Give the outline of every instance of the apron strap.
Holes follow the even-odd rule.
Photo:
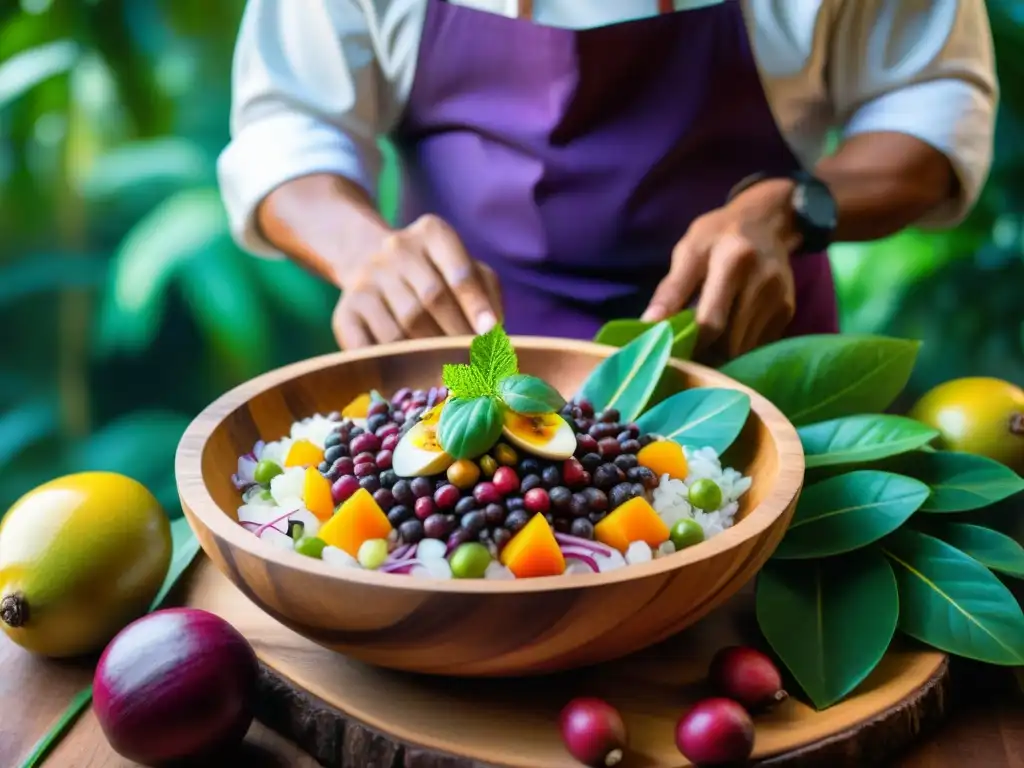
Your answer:
[[[518,0],[518,8],[517,17],[520,19],[532,20],[533,16],[533,0]]]
[[[658,8],[659,14],[665,14],[674,12],[675,8],[674,0],[658,0]]]

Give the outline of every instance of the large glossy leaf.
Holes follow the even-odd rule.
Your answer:
[[[1014,539],[1002,533],[982,526],[962,523],[933,523],[923,528],[923,532],[933,535],[958,549],[992,570],[1019,578],[1024,578],[1024,547]]]
[[[817,709],[824,709],[843,699],[867,677],[884,655],[894,635],[899,609],[896,582],[891,567],[875,548],[839,558],[797,562],[769,561],[757,577],[756,613],[759,626],[768,642]]]
[[[687,446],[696,448],[708,446],[720,454],[729,447],[740,433],[747,419],[750,409],[750,397],[737,390],[722,388],[695,388],[680,392],[663,401],[637,419],[637,424],[643,433],[657,434]]]
[[[883,551],[893,564],[900,595],[900,630],[912,637],[948,653],[993,664],[1019,666],[1024,664],[1024,613],[1012,594],[985,566],[944,541],[910,529],[902,529],[883,542]]]
[[[177,582],[193,561],[200,549],[199,543],[186,518],[182,516],[172,521],[171,526],[173,549],[173,556],[163,583],[159,591],[151,604],[150,611],[159,609],[177,584]]]
[[[801,427],[798,431],[805,453],[806,468],[854,464],[873,461],[917,449],[925,445],[938,436],[938,431],[912,419],[895,415],[864,414],[844,417]]]
[[[842,335],[811,335],[782,340],[737,358],[722,367],[722,372],[754,389],[772,401],[797,426],[855,414],[883,411],[891,405],[907,383],[920,345],[915,341],[874,336]]]
[[[20,452],[35,442],[55,433],[59,424],[59,411],[56,397],[43,395],[28,400],[0,414],[0,469],[12,461]]]
[[[600,363],[591,373],[582,385],[577,397],[589,400],[597,410],[612,408],[619,410],[623,421],[634,421],[643,410],[655,389],[669,358],[673,338],[670,324],[666,320],[654,326]]]
[[[671,356],[677,359],[690,359],[696,344],[699,329],[694,311],[687,309],[669,318],[667,322],[672,326],[673,340]],[[622,347],[648,330],[656,324],[635,319],[618,319],[610,321],[600,328],[594,338],[594,342],[613,346]]]
[[[900,527],[918,510],[929,494],[929,488],[918,480],[895,474],[871,470],[860,470],[828,479],[810,486],[802,494],[791,523],[774,556],[780,559],[802,559],[831,556],[855,550],[883,538]]]
[[[206,262],[228,231],[226,217],[218,191],[212,188],[185,191],[169,198],[133,227],[123,241],[114,258],[110,285],[102,308],[97,353],[105,354],[118,350],[139,351],[151,343],[156,334],[163,315],[165,293],[173,277],[193,262]],[[236,292],[243,290],[234,286]]]
[[[157,187],[179,190],[215,182],[211,160],[199,145],[185,137],[169,136],[132,142],[115,147],[95,159],[88,173],[79,183],[80,192],[85,198],[98,199],[133,195]]]
[[[908,458],[904,471],[926,483],[931,489],[931,495],[922,507],[922,512],[949,513],[969,511],[986,507],[1024,491],[1024,479],[1002,464],[986,457],[956,452],[936,451],[916,454]]]
[[[47,43],[21,52],[0,63],[0,110],[39,84],[52,77],[69,71],[80,56],[80,47],[76,42],[69,40],[61,40]]]
[[[107,276],[108,266],[106,260],[92,256],[72,257],[57,257],[37,255],[0,267],[0,307],[38,294],[69,289],[92,288],[102,285]]]

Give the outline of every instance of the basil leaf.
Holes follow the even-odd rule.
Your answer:
[[[929,489],[919,481],[896,474],[871,470],[861,470],[824,480],[807,488],[800,497],[794,516],[774,556],[780,559],[802,559],[832,556],[855,550],[883,538],[903,525],[928,497]]]
[[[879,663],[890,644],[896,628],[899,610],[897,587],[892,568],[878,551],[873,548],[839,558],[799,562],[769,561],[758,575],[756,591],[756,615],[759,626],[767,641],[818,710],[824,709],[838,702],[857,687]]]
[[[502,410],[496,399],[487,396],[471,398],[453,398],[447,402],[442,410],[438,427],[438,441],[445,451],[455,459],[474,458],[484,453],[492,447],[501,436],[503,425]]]
[[[730,446],[741,432],[750,412],[750,397],[743,392],[724,388],[695,388],[680,392],[668,398],[638,418],[636,422],[642,433],[656,434],[693,448],[710,447],[720,454]]]
[[[910,457],[905,472],[930,486],[931,495],[921,508],[921,512],[938,513],[949,513],[969,511],[986,507],[1008,498],[1024,490],[1024,480],[1009,468],[995,460],[972,454],[942,451],[920,453]]]
[[[560,411],[565,404],[565,400],[556,389],[538,377],[525,374],[516,374],[505,378],[499,383],[499,393],[503,401],[512,411],[524,415],[539,415]]]
[[[931,536],[904,528],[883,541],[883,551],[893,564],[899,590],[900,606],[899,629],[908,635],[947,653],[992,664],[1015,666],[1024,665],[1024,612],[1010,591],[983,565],[951,545]]]
[[[894,402],[909,380],[920,344],[915,341],[873,336],[839,335],[813,335],[786,339],[763,347],[729,362],[721,368],[721,372],[750,387],[770,400],[797,426],[855,414],[883,411]]]
[[[657,324],[600,363],[591,373],[582,385],[577,397],[588,400],[597,411],[613,408],[619,410],[622,422],[634,421],[643,410],[650,398],[669,359],[672,341],[672,331],[668,321]]]
[[[1002,533],[982,526],[962,523],[940,523],[926,526],[923,531],[944,541],[990,569],[1014,577],[1024,579],[1024,547],[1014,539]]]
[[[805,464],[808,469],[817,467],[859,463],[873,461],[918,449],[939,436],[939,432],[917,421],[905,417],[892,415],[865,414],[840,418],[801,427],[798,431],[805,453]]]

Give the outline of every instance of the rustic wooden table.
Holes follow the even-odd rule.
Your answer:
[[[895,764],[898,768],[1024,768],[1024,701],[1010,674],[1003,670],[986,670],[962,666],[956,669],[953,711],[941,732],[928,738]],[[90,670],[80,665],[54,663],[32,657],[4,638],[0,638],[0,768],[15,768],[39,738],[57,718],[72,696],[89,682]],[[126,768],[136,765],[115,755],[108,746],[92,713],[86,712],[45,763],[56,768]],[[316,768],[316,761],[268,729],[255,722],[249,732],[237,764],[253,768]]]

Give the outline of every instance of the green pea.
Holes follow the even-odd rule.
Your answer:
[[[478,461],[479,466],[483,475],[489,478],[493,476],[497,469],[497,462],[491,455],[483,455]]]
[[[703,529],[698,522],[690,518],[682,518],[675,523],[671,530],[670,538],[677,551],[681,550],[687,547],[700,543],[704,540],[704,533]]]
[[[452,554],[450,558],[450,562],[453,578],[483,578],[485,572],[491,561],[490,553],[485,546],[477,542],[468,542],[460,545]]]
[[[689,501],[693,506],[706,511],[711,511],[716,510],[722,505],[722,495],[721,488],[712,480],[704,478],[696,481],[689,487]]]
[[[261,460],[257,465],[254,471],[254,478],[256,482],[262,485],[268,485],[274,477],[283,473],[282,467],[273,461],[267,460]]]
[[[268,501],[273,501],[273,496],[269,490],[262,490],[259,495],[260,499]]]
[[[371,539],[363,542],[358,551],[357,556],[357,560],[362,567],[368,570],[374,570],[378,568],[387,560],[388,554],[388,545],[386,540],[382,539]]]
[[[304,536],[297,540],[294,546],[295,551],[300,554],[317,559],[321,559],[323,550],[326,546],[326,542],[318,537],[312,536]]]

